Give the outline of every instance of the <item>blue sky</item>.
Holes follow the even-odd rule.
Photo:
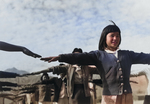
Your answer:
[[[109,0],[4,0],[0,2],[0,41],[3,41],[18,45],[22,45],[35,52],[45,57],[50,56],[54,56],[63,53],[67,53],[71,52],[75,47],[79,47],[83,49],[83,51],[89,52],[89,51],[98,49],[98,44],[101,32],[104,27],[110,24],[109,20],[112,20],[120,27],[122,36],[122,42],[120,46],[121,49],[132,50],[137,52],[141,52],[150,53],[150,47],[149,49],[150,40],[149,42],[150,36],[150,17],[150,7],[149,5],[150,1],[146,0],[113,0],[115,1]],[[14,52],[13,53],[9,52],[0,51],[1,62],[0,66],[0,70],[4,70],[8,68],[15,67],[21,70],[25,70],[31,72],[41,70],[54,65],[58,65],[58,62],[48,63],[43,62],[37,59],[27,56],[22,53]],[[139,70],[150,66],[146,65],[141,65],[132,69],[137,69]]]

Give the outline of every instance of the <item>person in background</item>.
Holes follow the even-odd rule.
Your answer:
[[[58,78],[51,76],[50,75],[51,79],[46,83],[42,83],[45,84],[54,84],[55,85],[53,90],[52,88],[51,90],[54,91],[54,98],[49,102],[47,103],[54,104],[68,104],[68,98],[66,92],[66,82],[65,78],[66,80],[66,75],[64,73],[60,73],[58,77]],[[42,74],[42,72],[44,76],[45,74],[49,75],[46,73],[50,72],[49,69],[50,68],[43,70],[35,72],[33,72],[29,74],[25,74],[25,76],[28,75],[35,75]],[[48,99],[48,96],[51,97],[48,95],[45,94],[47,93],[43,94],[43,96],[47,96]],[[45,80],[46,79],[50,79],[48,77],[50,76],[47,76],[47,78],[45,76]],[[43,103],[39,103],[41,104],[45,104],[45,102],[41,102]],[[60,83],[60,79],[61,81],[63,83],[59,84]],[[57,87],[59,86],[61,88],[58,89]],[[65,64],[61,64],[58,66],[60,66]],[[54,81],[49,81],[52,79]],[[46,92],[48,92],[47,90]],[[58,95],[57,93],[58,91]],[[60,78],[59,77],[60,75]],[[57,79],[59,80],[56,80]]]
[[[42,58],[40,59],[42,60],[50,62],[56,61],[69,63],[70,64],[90,65],[94,65],[97,67],[103,83],[103,90],[102,103],[100,104],[133,104],[133,100],[132,91],[129,79],[130,77],[130,72],[132,64],[150,64],[150,54],[144,53],[143,52],[139,53],[133,51],[125,50],[120,50],[119,46],[121,42],[121,32],[118,26],[113,22],[113,25],[109,25],[104,28],[101,34],[99,44],[99,50],[77,54],[60,54],[59,56],[55,56]]]
[[[41,56],[35,53],[34,53],[25,47],[21,46],[15,45],[8,43],[0,41],[0,50],[12,52],[22,52],[27,55],[35,58],[40,58]]]
[[[92,75],[94,74],[98,74],[97,69],[96,67],[90,66],[84,66],[77,64],[72,65],[68,64],[69,65],[64,65],[54,66],[39,72],[50,71],[48,72],[53,72],[53,74],[58,74],[65,73],[67,80],[67,94],[69,98],[69,104],[95,104],[96,102],[95,103],[96,94],[95,90],[94,85],[92,82]],[[75,48],[72,53],[74,54],[78,54],[83,53],[81,48]],[[61,104],[64,102],[59,103]]]

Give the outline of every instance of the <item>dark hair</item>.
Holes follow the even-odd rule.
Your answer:
[[[120,42],[118,46],[120,45],[121,41],[121,32],[118,26],[112,21],[110,21],[114,24],[113,25],[109,25],[104,28],[101,34],[101,36],[99,42],[99,48],[98,46],[99,50],[103,50],[102,51],[106,48],[104,47],[107,47],[106,41],[106,37],[108,33],[113,32],[119,32],[120,38]]]
[[[77,52],[82,53],[82,49],[80,48],[74,48],[73,52],[71,53],[73,53]]]

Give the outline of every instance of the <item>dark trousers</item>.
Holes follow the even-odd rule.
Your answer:
[[[60,90],[61,90],[62,80],[58,78],[52,77],[54,78],[50,78],[52,79],[42,81],[42,85],[38,85],[38,87],[36,93],[36,101],[49,101],[58,102],[59,98]],[[54,88],[54,98],[55,99],[51,100],[51,94],[52,96],[51,92],[51,89],[53,89]],[[53,86],[54,84],[54,87],[51,87]]]
[[[73,95],[72,98],[68,99],[71,101],[69,101],[70,103],[68,104],[91,104],[91,97],[86,97],[85,94],[84,88],[83,84],[75,84],[74,89]]]
[[[144,104],[150,104],[150,95],[145,95]]]

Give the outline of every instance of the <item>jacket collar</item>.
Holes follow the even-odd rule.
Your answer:
[[[107,49],[104,50],[108,53],[114,54],[118,59],[118,51],[120,50],[119,47],[116,51],[112,51]]]

